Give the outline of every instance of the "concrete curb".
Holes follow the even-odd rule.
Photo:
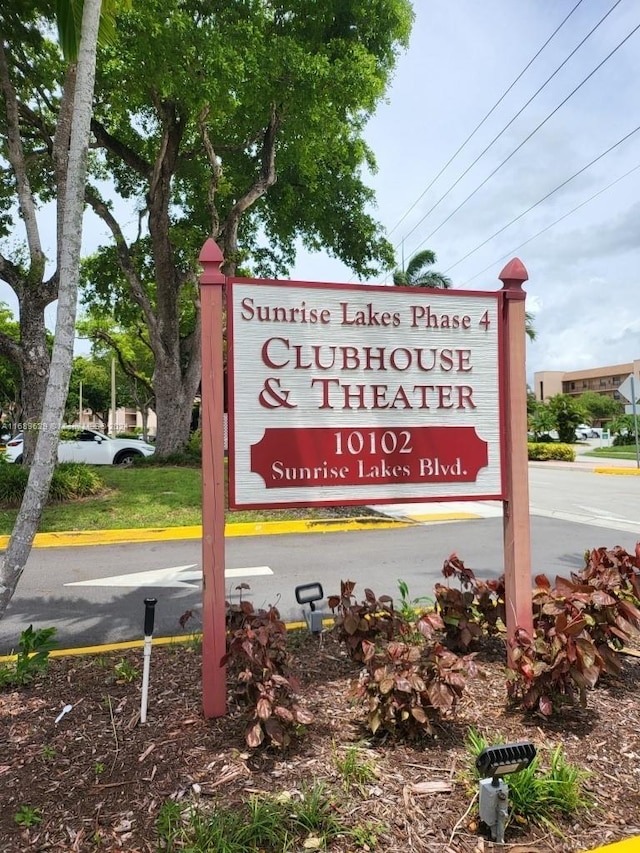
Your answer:
[[[125,529],[55,532],[35,534],[34,547],[39,548],[106,545],[142,542],[202,539],[202,529],[200,525],[183,527]],[[264,535],[280,535],[290,533],[303,533],[338,532],[412,526],[416,521],[409,517],[397,519],[384,516],[340,519],[294,520],[278,522],[246,522],[227,524],[225,528],[225,537]],[[0,550],[7,547],[9,536],[0,536]],[[447,519],[469,517],[469,514],[446,514]],[[443,520],[443,514],[433,516],[434,520]]]

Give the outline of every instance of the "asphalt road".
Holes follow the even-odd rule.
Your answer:
[[[183,612],[199,608],[202,587],[198,579],[202,552],[199,540],[89,547],[35,549],[4,619],[0,623],[0,654],[14,649],[21,630],[32,623],[36,626],[56,625],[61,646],[77,646],[134,639],[141,637],[145,595],[157,597],[156,635],[185,634],[178,621]],[[326,595],[338,590],[340,579],[353,579],[361,592],[366,585],[378,593],[397,594],[397,580],[406,580],[413,596],[429,595],[440,574],[443,561],[453,550],[481,577],[495,577],[503,571],[502,520],[496,516],[477,520],[426,524],[401,529],[229,538],[226,543],[226,568],[236,570],[238,576],[226,579],[229,596],[238,596],[236,588],[243,581],[251,585],[247,594],[257,606],[276,603],[285,619],[300,619],[300,609],[294,598],[295,585],[320,581]],[[585,549],[619,544],[631,551],[640,535],[640,477],[599,475],[575,469],[531,468],[530,477],[533,573],[564,574],[581,566]],[[254,567],[268,567],[272,574],[253,575]],[[189,622],[189,630],[200,629],[197,617]],[[486,506],[494,515],[499,506]]]

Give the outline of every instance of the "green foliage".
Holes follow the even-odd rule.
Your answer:
[[[548,403],[548,407],[555,417],[560,442],[570,444],[575,441],[575,433],[576,427],[585,419],[585,413],[576,400],[569,395],[559,394],[551,398]]]
[[[545,825],[553,831],[558,831],[554,821],[561,816],[568,817],[576,815],[580,810],[588,808],[593,804],[593,798],[583,787],[591,774],[566,761],[561,745],[558,745],[549,755],[549,769],[542,769],[539,751],[529,767],[508,777],[510,814],[509,822],[515,821]],[[475,759],[490,743],[474,729],[469,729],[465,743],[466,747],[474,762],[474,774],[477,778],[475,767]],[[503,739],[494,739],[493,744],[505,743]]]
[[[64,502],[99,494],[105,487],[100,475],[91,467],[83,463],[71,462],[64,462],[56,466],[49,491],[49,502]]]
[[[528,459],[531,461],[546,461],[550,460],[569,461],[575,461],[576,456],[574,448],[565,443],[542,443],[530,442],[528,445]]]
[[[104,484],[97,471],[82,463],[66,462],[58,465],[54,471],[49,491],[48,503],[71,501],[88,496],[98,494],[104,490]],[[2,468],[2,476],[0,480],[0,506],[7,507],[20,506],[30,471],[24,465],[8,464]]]
[[[504,577],[494,581],[485,581],[477,579],[473,570],[465,566],[462,560],[454,553],[444,561],[442,572],[446,580],[453,578],[459,582],[459,590],[436,582],[435,589],[437,608],[444,626],[446,642],[450,648],[463,651],[469,648],[473,641],[479,639],[485,632],[491,635],[498,633],[498,621],[505,623],[505,600]]]
[[[27,805],[21,805],[17,812],[14,815],[14,822],[19,826],[25,828],[30,828],[39,824],[42,820],[41,809]]]
[[[231,695],[249,718],[245,728],[245,741],[252,749],[266,742],[282,748],[291,742],[292,735],[299,735],[305,726],[312,722],[313,716],[294,700],[300,686],[291,671],[293,660],[287,648],[287,636],[286,627],[275,607],[255,610],[250,602],[240,600],[239,605],[226,602],[227,650],[221,664],[229,666]],[[240,588],[248,588],[245,583]]]
[[[545,403],[536,402],[532,407],[532,411],[528,417],[528,427],[529,431],[533,432],[536,440],[539,441],[541,437],[550,434],[557,426],[555,415]]]
[[[365,755],[361,746],[357,744],[350,744],[340,754],[337,750],[334,754],[334,763],[338,772],[342,778],[346,789],[354,787],[362,793],[366,785],[374,784],[378,777],[375,763]]]
[[[189,454],[197,455],[201,456],[202,450],[202,429],[198,429],[191,433],[188,444],[187,449]]]
[[[605,394],[600,394],[594,391],[586,391],[577,398],[577,404],[587,415],[586,422],[591,423],[594,421],[603,421],[618,417],[623,411],[623,404],[619,401]]]
[[[123,657],[114,667],[114,672],[118,683],[131,683],[137,679],[139,675],[139,670]]]
[[[208,851],[219,853],[252,853],[257,850],[266,853],[290,853],[302,849],[325,849],[332,839],[346,831],[338,819],[336,805],[327,794],[324,786],[317,784],[300,791],[273,796],[252,796],[246,801],[234,806],[217,805],[213,810],[202,811],[192,806],[182,807],[174,801],[167,801],[160,808],[156,827],[163,849],[170,853],[187,850],[197,853]]]
[[[618,416],[609,426],[613,437],[613,446],[620,446],[635,445],[635,427],[633,415],[625,415]]]
[[[155,453],[147,457],[139,457],[134,460],[133,466],[137,468],[142,467],[146,468],[153,467],[169,467],[200,468],[202,464],[201,452],[195,452],[189,448],[183,451],[159,456]]]
[[[53,639],[56,633],[56,627],[51,627],[34,630],[32,624],[20,633],[19,650],[15,660],[7,664],[0,665],[0,686],[23,686],[30,683],[40,674],[46,672],[49,664],[49,654],[55,648],[56,643]]]
[[[395,286],[407,286],[425,288],[447,289],[451,287],[451,280],[447,276],[432,269],[436,261],[436,254],[428,248],[416,253],[409,261],[406,268],[396,269],[393,274],[393,281]]]
[[[397,583],[400,594],[400,602],[398,610],[403,618],[409,622],[416,619],[422,611],[427,609],[432,610],[434,605],[433,599],[428,596],[421,596],[413,598],[410,597],[408,584],[400,578]]]

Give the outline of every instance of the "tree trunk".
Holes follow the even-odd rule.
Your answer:
[[[157,362],[154,375],[155,407],[157,418],[156,452],[159,456],[179,452],[185,449],[189,441],[192,409],[199,381],[199,375],[191,376],[196,371],[190,370],[186,377],[182,375],[178,359],[171,361],[167,359],[161,363]]]
[[[49,372],[49,357],[47,345],[44,310],[45,306],[36,296],[25,289],[27,296],[20,300],[20,316],[21,346],[24,357],[21,363],[21,384],[22,423],[32,425],[24,427],[24,463],[31,464],[34,455],[38,429],[42,416],[42,411]]]
[[[4,614],[25,567],[48,493],[57,455],[57,447],[72,367],[80,260],[85,181],[95,74],[97,42],[102,0],[85,0],[84,4],[69,155],[60,256],[59,292],[55,336],[49,378],[42,415],[42,428],[39,432],[33,462],[21,507],[0,570],[0,617]]]

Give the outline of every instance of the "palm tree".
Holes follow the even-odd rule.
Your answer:
[[[452,286],[451,280],[445,275],[429,268],[436,262],[436,254],[432,251],[427,249],[415,254],[410,260],[405,270],[403,265],[402,269],[395,270],[393,274],[393,281],[395,286],[404,286],[447,289]]]

